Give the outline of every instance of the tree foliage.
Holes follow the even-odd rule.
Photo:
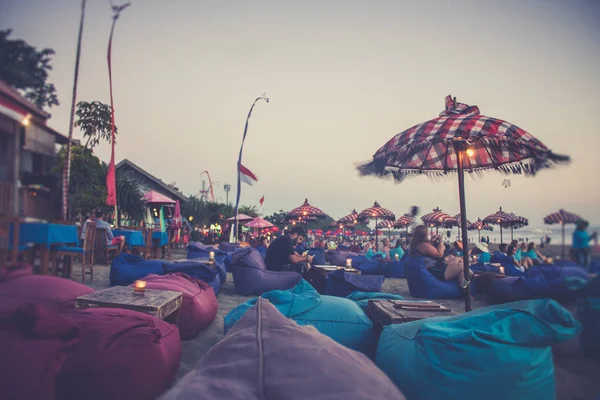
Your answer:
[[[182,215],[185,218],[193,217],[192,224],[195,225],[197,224],[201,226],[217,223],[224,225],[226,219],[232,217],[234,214],[234,209],[231,205],[227,205],[223,203],[215,203],[202,200],[200,197],[191,195],[187,203],[183,203],[181,207]],[[242,206],[239,211],[241,214],[243,210],[252,211],[253,207]],[[254,214],[257,214],[255,208],[254,208]]]
[[[143,194],[139,182],[133,177],[126,175],[118,174],[116,182],[117,190],[117,201],[119,214],[125,214],[128,218],[134,222],[140,222],[144,217],[145,204],[142,198]]]
[[[238,210],[238,214],[244,214],[248,216],[256,218],[257,217],[261,214],[257,211],[257,207],[254,205],[251,206],[240,206]]]
[[[107,170],[107,166],[103,163],[93,154],[91,150],[83,147],[74,145],[72,148],[72,155],[71,172],[69,184],[68,199],[71,219],[78,214],[83,216],[97,208],[104,207],[106,198],[106,190],[105,183]],[[58,153],[52,172],[56,174],[61,174],[63,170],[66,158],[66,145]]]
[[[38,50],[24,41],[19,39],[10,39],[11,30],[0,30],[0,79],[4,80],[6,83],[16,89],[39,108],[50,107],[54,105],[59,105],[56,89],[54,84],[48,82],[48,72],[52,70],[51,61],[54,51],[48,48]]]
[[[77,103],[75,126],[80,128],[84,137],[88,139],[83,147],[93,149],[99,143],[101,139],[105,140],[110,143],[112,138],[111,129],[111,106],[98,101],[88,102],[82,101]],[[115,124],[115,136],[118,132],[117,127]]]

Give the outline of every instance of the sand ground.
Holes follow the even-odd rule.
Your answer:
[[[579,344],[577,339],[562,343],[553,348],[557,389],[557,400],[591,400],[600,394],[600,363],[584,356],[579,349]],[[194,340],[182,342],[182,358],[177,380],[184,376],[223,336],[224,318],[232,308],[253,297],[242,296],[236,293],[234,289],[232,275],[228,274],[227,279],[218,296],[219,309],[216,319],[209,328],[204,331]],[[90,284],[88,279],[87,285],[97,290],[108,288],[110,267],[104,266],[94,266],[94,283]],[[399,294],[410,300],[406,279],[386,279],[383,285],[383,291],[390,293]],[[464,302],[460,300],[444,300],[439,302],[459,313],[464,312]],[[546,255],[553,256],[560,253],[560,246],[553,245],[541,251]],[[473,301],[473,308],[479,308],[487,306],[484,298],[478,298]],[[172,255],[172,259],[185,259],[185,250],[175,250]],[[74,265],[73,274],[73,280],[81,281],[80,268]],[[564,304],[568,309],[575,313],[576,309],[575,304]]]

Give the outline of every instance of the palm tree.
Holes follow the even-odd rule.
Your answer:
[[[257,208],[254,204],[253,206],[243,206],[239,207],[238,213],[240,214],[244,214],[255,218],[259,216],[260,216],[260,214],[257,210]]]
[[[116,183],[117,187],[117,199],[120,209],[119,208],[120,213],[124,214],[131,220],[137,222],[143,219],[144,215],[144,209],[143,194],[139,182],[130,176],[124,175],[126,176],[119,176]]]

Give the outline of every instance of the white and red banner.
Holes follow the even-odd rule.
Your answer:
[[[243,182],[251,186],[258,181],[258,178],[249,169],[245,167],[240,163],[239,166],[239,170],[240,178],[241,182]]]

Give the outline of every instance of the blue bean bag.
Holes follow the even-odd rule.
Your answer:
[[[379,292],[364,292],[357,291],[350,293],[346,298],[355,302],[363,311],[367,312],[368,302],[370,300],[383,300],[387,299],[394,300],[403,300],[405,297],[398,295],[389,293]]]
[[[479,262],[474,264],[472,264],[469,268],[475,273],[479,272],[484,273],[499,273],[499,267],[489,264]]]
[[[325,288],[325,294],[328,295],[342,297],[346,297],[355,291],[370,292],[381,292],[382,286],[384,279],[383,275],[357,275],[348,273],[341,269],[327,274]]]
[[[292,271],[280,271],[278,272],[266,270],[266,266],[263,258],[255,248],[245,247],[235,250],[232,256],[232,272],[235,288],[238,293],[244,295],[261,295],[262,293],[274,290],[285,290],[293,287],[301,281],[301,275]]]
[[[231,271],[232,255],[234,253],[230,252],[232,253],[227,253],[224,259],[223,263],[225,267],[227,272],[229,272]]]
[[[164,270],[163,268],[164,260],[147,260],[137,255],[128,254],[122,252],[112,262],[110,270],[110,286],[117,286],[115,285],[125,286],[129,285],[135,281],[140,279],[149,274],[164,275]]]
[[[227,253],[215,247],[209,245],[205,245],[199,242],[193,242],[187,245],[187,259],[202,258],[209,258],[209,254],[212,250],[215,254],[215,260],[221,263],[223,263]]]
[[[581,326],[567,310],[553,300],[534,300],[489,307],[452,317],[431,318],[403,324],[390,325],[384,328],[377,347],[376,363],[396,384],[408,399],[484,400],[531,399],[555,399],[554,371],[551,346],[555,343],[573,338],[580,332]]]
[[[403,261],[392,261],[384,264],[384,276],[387,278],[405,278],[405,270]]]
[[[300,325],[312,325],[321,333],[349,348],[373,357],[377,341],[374,329],[371,321],[359,306],[353,301],[348,299],[321,295],[305,280],[301,280],[297,285],[288,290],[277,290],[264,293],[260,297],[268,300],[285,316],[292,319]],[[253,299],[236,307],[225,317],[224,324],[225,334],[258,300]]]
[[[309,249],[308,254],[314,257],[312,263],[312,265],[325,265],[326,263],[325,257],[325,253],[324,249],[320,248],[311,248],[313,249]]]
[[[385,271],[384,263],[375,259],[372,259],[367,261],[356,267],[358,269],[361,271],[361,275],[384,275],[384,269]]]
[[[355,269],[356,268],[360,267],[363,263],[367,262],[367,259],[365,255],[356,255],[348,257],[352,260],[352,265]]]
[[[589,278],[587,274],[583,268],[576,267],[536,266],[528,269],[525,276],[501,279],[493,281],[490,288],[489,295],[492,302],[497,303],[540,298],[551,298],[557,300],[571,300],[579,296],[580,291],[587,285]]]
[[[491,259],[490,263],[500,263],[504,267],[505,271],[505,275],[510,276],[523,276],[524,272],[520,271],[517,267],[513,262],[511,258],[506,255],[499,252],[495,252],[491,255]]]
[[[330,265],[339,266],[346,266],[346,260],[349,258],[357,255],[358,254],[346,251],[335,250],[333,251],[328,251],[326,258]]]
[[[164,263],[164,270],[163,274],[181,272],[198,279],[208,284],[212,287],[216,296],[220,291],[221,286],[220,271],[221,271],[216,262],[211,266],[200,262],[186,261],[187,262],[171,263]]]
[[[578,300],[577,314],[578,318],[582,325],[583,329],[580,338],[580,344],[582,352],[586,356],[595,358],[600,360],[600,297],[587,297]]]
[[[463,297],[462,292],[456,280],[444,281],[440,281],[425,268],[423,256],[412,256],[408,255],[405,259],[404,263],[405,267],[405,275],[408,283],[410,295],[414,297],[432,299],[458,299]]]
[[[589,269],[590,273],[595,273],[600,274],[600,259],[596,259],[592,260],[589,266]]]

